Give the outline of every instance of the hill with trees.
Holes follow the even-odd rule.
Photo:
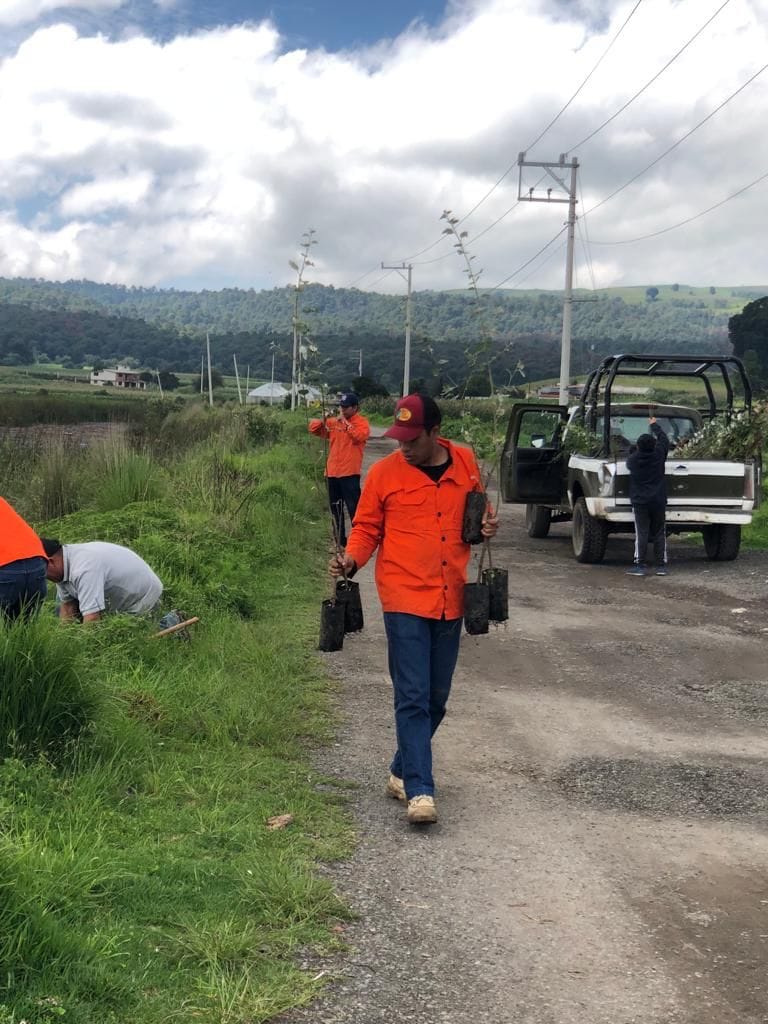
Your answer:
[[[276,379],[289,377],[294,290],[291,286],[264,291],[233,289],[195,292],[109,285],[86,281],[51,282],[0,278],[0,362],[22,364],[50,360],[76,366],[120,361],[159,370],[198,371],[206,332],[210,333],[214,363],[228,373],[235,353],[240,367],[250,366],[251,378],[269,378],[274,353]],[[499,384],[554,376],[558,373],[562,310],[562,292],[502,290],[482,293],[480,303],[468,292],[415,292],[412,307],[412,377],[434,386],[465,383],[475,370],[471,354],[481,336],[492,339],[495,381]],[[673,285],[576,293],[573,318],[573,373],[584,372],[601,356],[623,350],[701,352],[730,351],[727,321],[750,301],[768,293],[768,288],[707,289]],[[402,376],[404,297],[309,283],[300,295],[300,313],[313,370],[331,385],[343,387],[357,374],[361,348],[365,375],[395,391]],[[480,372],[470,390],[481,392],[486,376]]]

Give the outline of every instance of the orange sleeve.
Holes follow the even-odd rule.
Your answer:
[[[328,432],[327,427],[322,419],[311,419],[308,425],[308,429],[311,434],[321,437],[328,437]]]

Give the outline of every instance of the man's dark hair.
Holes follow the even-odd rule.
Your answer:
[[[42,537],[40,539],[42,543],[46,556],[50,558],[57,554],[62,548],[60,540]]]
[[[644,433],[639,436],[637,440],[637,449],[642,452],[648,452],[653,451],[656,445],[656,439],[652,434]]]
[[[442,419],[442,414],[436,402],[429,395],[419,394],[422,400],[424,415],[424,430],[428,433],[436,426],[440,426]]]

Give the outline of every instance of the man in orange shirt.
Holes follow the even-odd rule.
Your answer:
[[[47,592],[46,569],[48,564],[40,538],[30,525],[4,499],[0,497],[0,615],[12,619],[22,616],[28,618],[37,611],[45,598]]]
[[[354,517],[360,497],[360,478],[364,448],[370,433],[369,422],[359,413],[359,401],[357,395],[348,391],[339,396],[340,415],[310,420],[309,430],[312,434],[329,440],[329,451],[325,472],[327,480],[329,502],[339,544],[342,549],[346,546],[347,537],[344,507],[349,511],[350,522]]]
[[[398,441],[400,449],[375,464],[368,473],[345,554],[331,561],[331,574],[354,574],[378,550],[375,575],[387,633],[389,670],[393,683],[398,748],[391,763],[387,794],[407,802],[408,821],[417,825],[437,821],[432,770],[431,738],[444,716],[459,649],[463,611],[463,594],[470,547],[462,539],[462,521],[468,492],[483,490],[480,474],[473,452],[439,437],[441,412],[432,398],[414,394],[401,399],[396,405],[395,424],[384,434]],[[499,521],[489,506],[483,521],[483,536],[495,535]]]

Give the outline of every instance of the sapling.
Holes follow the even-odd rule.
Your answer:
[[[466,240],[469,232],[459,230],[460,220],[446,209],[440,217],[448,223],[443,233],[454,237],[454,247],[465,264],[464,268],[474,299],[474,311],[480,323],[477,342],[466,353],[470,369],[475,370],[481,362],[488,374],[490,400],[492,404],[492,423],[490,439],[479,431],[480,422],[476,417],[471,424],[463,412],[462,437],[471,447],[480,468],[482,493],[480,501],[472,494],[468,495],[463,538],[472,544],[484,540],[476,582],[465,587],[465,628],[472,634],[487,632],[488,619],[504,622],[507,618],[507,592],[508,580],[506,570],[494,569],[489,538],[482,539],[482,522],[486,509],[499,510],[499,466],[503,437],[500,428],[503,397],[494,384],[493,363],[501,355],[501,351],[495,351],[493,331],[488,324],[488,294],[480,292],[479,281],[482,271],[474,266],[475,256],[469,253]],[[488,486],[495,475],[497,490],[496,502],[493,506],[488,498]],[[515,372],[525,373],[523,365],[519,361]],[[486,556],[490,567],[484,570]]]
[[[296,273],[296,281],[294,287],[294,297],[292,317],[293,346],[292,353],[291,394],[291,411],[295,410],[300,386],[301,361],[300,344],[300,337],[307,326],[300,321],[300,297],[307,283],[305,276],[306,268],[315,265],[310,258],[311,246],[318,244],[314,237],[316,229],[309,229],[302,237],[302,241],[299,250],[299,261],[289,259],[289,265]]]

